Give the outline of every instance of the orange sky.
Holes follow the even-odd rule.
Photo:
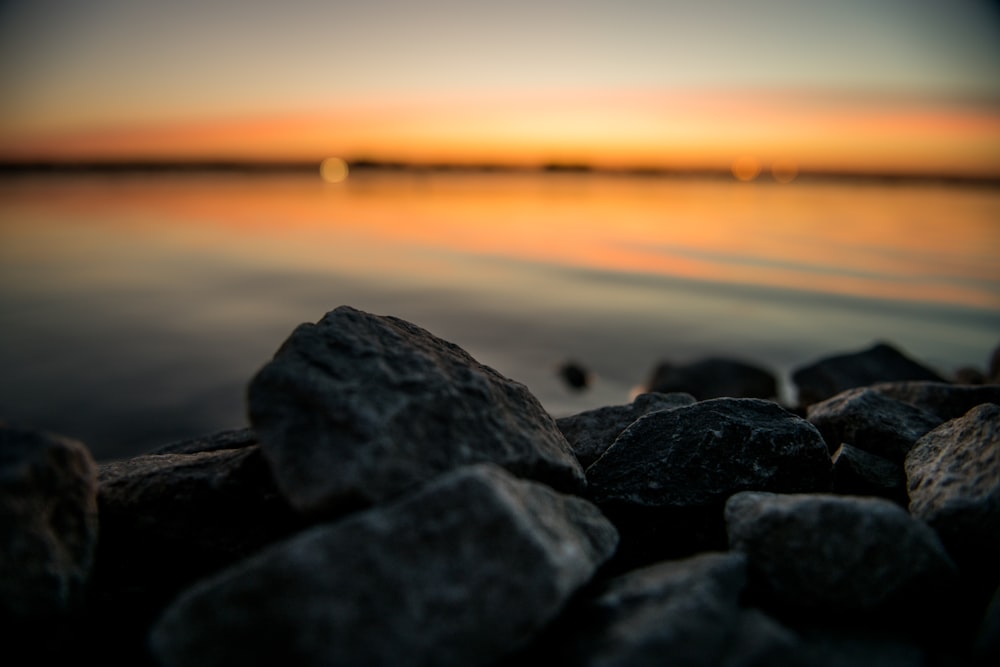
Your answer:
[[[0,154],[8,159],[204,159],[317,160],[329,155],[423,162],[538,164],[549,162],[579,162],[608,167],[690,167],[727,168],[740,156],[751,156],[765,167],[777,160],[791,161],[802,169],[948,173],[1000,176],[1000,115],[989,108],[893,99],[838,99],[794,93],[661,93],[609,91],[601,93],[563,93],[559,95],[454,95],[436,99],[414,98],[342,107],[332,112],[235,116],[66,130],[2,138]]]

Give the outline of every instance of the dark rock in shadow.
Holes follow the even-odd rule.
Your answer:
[[[778,397],[777,379],[774,374],[763,368],[734,359],[722,358],[709,358],[680,366],[665,361],[657,366],[646,384],[646,391],[664,393],[681,392],[688,393],[700,400],[723,397],[774,399]]]

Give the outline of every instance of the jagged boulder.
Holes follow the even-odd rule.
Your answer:
[[[464,350],[405,320],[369,314],[343,305],[313,324],[301,324],[248,385],[248,413],[279,486],[294,507],[304,512],[335,514],[396,496],[439,474],[464,465],[490,461],[520,476],[535,479],[566,491],[578,492],[586,485],[583,472],[554,420],[525,386],[476,361]]]
[[[560,612],[571,595],[588,581],[616,547],[616,531],[593,505],[578,497],[562,495],[543,485],[516,479],[494,464],[480,464],[442,475],[410,495],[330,524],[318,525],[190,589],[168,608],[152,632],[152,652],[165,667],[244,664],[489,665],[524,645]]]
[[[1000,384],[969,385],[927,381],[909,381],[907,382],[886,382],[872,384],[870,389],[894,399],[911,405],[936,415],[943,421],[960,417],[976,406],[985,403],[1000,403]]]

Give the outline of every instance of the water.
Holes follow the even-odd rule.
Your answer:
[[[314,321],[341,303],[407,319],[468,350],[474,357],[528,386],[555,417],[602,405],[625,403],[657,362],[726,354],[775,370],[790,398],[789,370],[832,353],[858,350],[885,339],[946,375],[965,365],[983,367],[1000,337],[1000,191],[981,187],[795,181],[789,184],[630,177],[590,174],[431,174],[367,172],[334,186],[307,175],[20,176],[0,182],[0,418],[81,439],[100,461],[143,452],[172,441],[245,425],[245,385],[299,322]],[[589,390],[574,393],[560,381],[555,368],[569,358],[588,366],[596,380]]]

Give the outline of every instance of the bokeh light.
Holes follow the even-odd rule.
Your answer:
[[[738,157],[734,160],[731,166],[731,170],[734,177],[740,181],[747,182],[755,180],[761,172],[762,167],[759,160],[753,156],[746,155]]]
[[[339,183],[347,179],[349,172],[348,164],[344,159],[337,157],[328,157],[321,162],[320,167],[320,175],[325,182],[333,184]]]

